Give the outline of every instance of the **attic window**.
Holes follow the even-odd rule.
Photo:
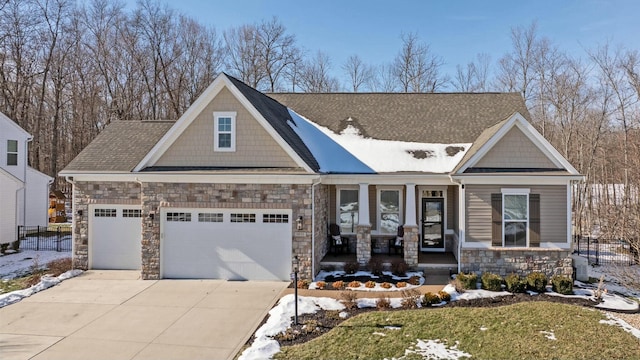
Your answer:
[[[236,116],[236,112],[214,112],[214,151],[227,152],[234,152],[236,143],[235,139],[236,137],[236,128],[235,124]]]
[[[7,166],[16,166],[18,162],[18,141],[16,140],[8,140],[7,143]]]

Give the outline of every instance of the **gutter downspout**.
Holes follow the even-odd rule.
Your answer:
[[[75,268],[73,264],[75,256],[76,238],[76,212],[75,193],[76,183],[71,176],[65,176],[65,181],[72,185],[72,200],[71,198],[72,206],[72,262],[72,267]]]
[[[312,190],[311,194],[312,216],[311,215],[312,228],[311,237],[312,235],[311,244],[312,255],[311,258],[311,272],[312,278],[316,276],[315,269],[315,212],[315,186],[321,184],[321,178],[319,177],[312,182],[311,190]],[[317,180],[317,182],[314,181]]]
[[[25,162],[24,166],[23,185],[22,189],[24,189],[23,196],[23,213],[22,226],[26,226],[27,192],[27,178],[28,156],[28,143],[33,140],[33,136],[28,136],[25,142],[24,149]]]

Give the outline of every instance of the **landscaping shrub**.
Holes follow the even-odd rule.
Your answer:
[[[381,284],[381,287],[385,289],[388,289],[392,287],[392,284],[387,282],[385,282]]]
[[[552,277],[551,282],[553,291],[561,294],[568,295],[573,294],[573,280],[569,277],[558,275]]]
[[[2,243],[4,244],[0,244],[0,253],[5,254],[10,244],[8,243]]]
[[[438,295],[431,292],[426,292],[422,299],[422,306],[425,307],[429,307],[435,304],[439,304],[441,301],[440,297]]]
[[[346,286],[353,288],[357,288],[361,286],[361,283],[358,281],[354,281],[356,280],[352,281]]]
[[[68,258],[59,259],[51,261],[47,264],[47,273],[48,273],[54,276],[58,276],[65,272],[66,272],[72,269],[72,261],[70,257]]]
[[[371,257],[368,263],[368,269],[373,275],[378,276],[382,275],[383,269],[383,263],[381,259],[375,257]]]
[[[309,285],[309,281],[305,279],[299,279],[297,283],[297,288],[300,289],[308,289]]]
[[[391,309],[391,303],[389,297],[381,297],[377,299],[376,304],[376,308],[379,310],[386,310]]]
[[[19,250],[20,246],[20,242],[21,240],[19,239],[11,243],[11,246],[12,250],[17,251]]]
[[[352,310],[356,308],[357,308],[357,301],[358,293],[354,291],[348,290],[340,293],[340,298],[345,306],[346,310]]]
[[[401,290],[401,297],[402,295],[401,305],[403,309],[414,309],[418,308],[418,303],[421,298],[420,292],[414,289],[410,289],[406,290]]]
[[[316,288],[319,289],[324,289],[326,286],[326,282],[322,281],[318,281],[317,283],[316,281]]]
[[[533,272],[528,274],[526,278],[527,284],[528,289],[535,292],[542,293],[546,292],[546,287],[548,280],[545,274],[540,272]]]
[[[456,277],[456,278],[449,281],[450,285],[452,285],[455,289],[455,291],[461,294],[464,293],[464,289],[465,290],[462,284],[462,283],[458,277]]]
[[[470,289],[477,289],[477,275],[474,273],[459,273],[455,279],[459,281],[459,285],[462,287],[463,290]]]
[[[331,284],[332,288],[338,290],[342,290],[344,287],[344,282],[340,280],[341,281],[336,281]]]
[[[353,274],[359,270],[359,264],[356,262],[346,262],[344,266],[344,271],[348,274]]]
[[[420,276],[412,276],[408,281],[409,284],[414,285],[420,285]]]
[[[506,291],[513,293],[521,293],[525,292],[527,288],[527,284],[526,280],[519,275],[514,273],[513,273],[505,277]]]
[[[365,283],[365,287],[370,288],[374,288],[376,286],[376,282],[374,281],[368,281]]]
[[[487,272],[483,274],[481,278],[482,288],[486,290],[493,291],[501,291],[502,287],[502,283],[503,279],[498,275],[493,273]]]
[[[405,261],[401,259],[394,259],[391,264],[391,270],[394,275],[401,276],[405,276],[408,269],[409,268]]]
[[[438,293],[438,295],[442,301],[449,302],[451,301],[451,295],[447,292],[443,290],[440,290]]]
[[[396,282],[396,287],[399,288],[403,288],[407,286],[407,283],[405,282],[398,282],[397,284]]]

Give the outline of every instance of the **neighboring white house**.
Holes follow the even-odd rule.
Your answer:
[[[54,179],[32,168],[27,164],[28,154],[28,142],[32,140],[32,136],[5,115],[0,112],[0,243],[7,243],[15,240],[18,225],[34,226],[38,225],[45,226],[48,222],[48,196],[49,186]]]

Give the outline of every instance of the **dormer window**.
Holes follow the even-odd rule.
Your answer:
[[[235,139],[236,135],[235,133],[236,129],[235,128],[236,112],[214,112],[214,151],[218,151],[225,152],[223,151],[231,152],[235,151]]]
[[[8,140],[7,143],[7,166],[16,166],[18,163],[18,141],[16,140]]]

